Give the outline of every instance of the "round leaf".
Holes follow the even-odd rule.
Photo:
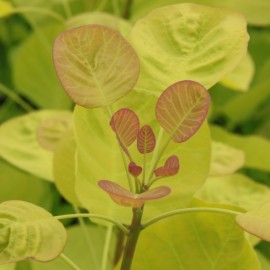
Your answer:
[[[139,73],[139,60],[134,50],[127,42],[117,31],[101,25],[87,25],[62,32],[57,38],[54,45],[53,56],[55,67],[59,78],[65,90],[74,102],[86,108],[91,108],[110,105],[117,100],[130,91],[136,83]]]
[[[139,152],[143,154],[146,153],[150,153],[154,150],[156,143],[155,135],[152,129],[149,125],[144,125],[140,130],[137,136],[137,148]]]
[[[64,227],[61,222],[53,218],[53,216],[42,208],[27,202],[21,201],[7,201],[0,204],[0,244],[1,248],[0,259],[0,264],[10,263],[20,261],[26,259],[32,259],[43,262],[52,260],[58,256],[63,250],[66,240],[66,232]]]
[[[185,141],[191,137],[200,127],[204,120],[207,114],[209,106],[210,99],[209,95],[207,91],[203,86],[196,82],[190,81],[181,81],[174,84],[165,90],[159,98],[156,105],[156,113],[157,119],[160,124],[170,135],[173,140],[178,143]]]

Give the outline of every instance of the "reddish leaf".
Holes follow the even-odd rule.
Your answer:
[[[139,152],[143,154],[145,153],[149,153],[153,151],[155,147],[156,143],[156,141],[154,133],[152,129],[149,125],[144,125],[140,130],[137,136],[137,147]]]
[[[137,166],[135,162],[130,162],[129,167],[128,166],[129,171],[132,175],[136,177],[140,175],[142,171],[142,167],[138,166]]]
[[[163,176],[172,176],[178,173],[179,169],[179,160],[177,156],[170,156],[166,161],[163,167],[160,167],[155,170],[155,173],[156,177]]]
[[[152,200],[159,199],[168,195],[172,192],[171,191],[169,187],[163,186],[157,187],[151,190],[144,192],[140,194],[134,194],[117,184],[111,181],[105,180],[101,180],[97,183],[101,188],[109,194],[113,201],[123,206],[126,206],[134,208],[138,208],[142,207],[145,202],[149,200]]]
[[[139,120],[136,114],[131,110],[127,108],[124,108],[119,110],[113,115],[111,119],[110,124],[114,132],[115,132],[120,144],[125,151],[125,148],[129,146],[136,140],[140,127]]]
[[[156,109],[156,116],[158,121],[165,131],[169,133],[174,141],[179,143],[187,140],[199,129],[203,122],[207,114],[209,106],[210,100],[209,94],[207,90],[200,84],[194,81],[187,80],[176,83],[172,85],[163,92],[159,98],[157,102]]]

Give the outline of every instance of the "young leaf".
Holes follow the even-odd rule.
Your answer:
[[[268,202],[253,210],[246,213],[237,215],[236,220],[236,221],[241,228],[250,233],[266,241],[270,242],[270,225],[269,227],[270,221],[270,202]]]
[[[155,173],[156,177],[163,176],[172,176],[178,173],[179,169],[179,160],[177,156],[170,156],[166,161],[163,167],[158,167],[160,168],[155,169]]]
[[[113,201],[123,206],[131,207],[134,208],[138,208],[142,207],[145,202],[149,200],[153,200],[162,198],[170,194],[171,191],[169,187],[163,186],[157,187],[151,190],[138,194],[134,194],[129,191],[121,186],[111,181],[105,180],[101,180],[97,183],[101,188],[109,194]]]
[[[141,167],[135,164],[137,163],[134,162],[130,162],[129,166],[128,167],[129,171],[132,175],[136,177],[140,175],[142,171],[142,167]]]
[[[62,32],[57,38],[54,45],[53,54],[53,58],[57,74],[65,90],[74,102],[86,108],[91,108],[109,105],[119,99],[130,91],[136,83],[139,73],[139,60],[134,50],[124,38],[117,31],[101,25],[87,25]]]
[[[124,150],[129,146],[136,140],[140,127],[139,119],[137,115],[131,110],[127,108],[124,108],[119,110],[113,115],[111,119],[110,124],[114,132],[115,132],[120,144],[123,148]]]
[[[185,141],[191,137],[201,126],[207,114],[209,106],[210,99],[209,95],[207,91],[202,85],[198,83],[193,81],[185,80],[176,83],[167,88],[161,95],[158,100],[156,106],[156,116],[159,123],[171,136],[174,141],[178,143]]]
[[[154,150],[156,143],[155,135],[152,129],[149,125],[144,125],[140,130],[137,136],[137,148],[139,152],[143,154],[146,153],[150,153]]]
[[[0,240],[1,247],[0,260],[0,264],[10,263],[24,260],[25,259],[31,259],[44,262],[52,260],[58,256],[62,251],[66,242],[66,231],[62,223],[55,219],[53,217],[50,213],[39,207],[30,203],[22,201],[7,201],[0,204]]]

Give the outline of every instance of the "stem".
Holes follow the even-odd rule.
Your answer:
[[[81,270],[76,264],[65,255],[62,253],[60,256],[60,258],[64,260],[72,269],[77,270]]]
[[[140,209],[133,208],[133,215],[132,222],[130,228],[130,232],[127,238],[127,242],[126,243],[122,262],[121,266],[121,270],[130,270],[131,268],[136,246],[141,230],[141,221],[143,212],[143,208],[138,208]]]
[[[132,7],[133,0],[126,0],[126,3],[123,15],[124,20],[125,19],[129,19],[130,15],[131,5]]]
[[[219,213],[225,214],[236,215],[241,214],[241,212],[225,209],[217,208],[213,208],[202,207],[198,208],[187,208],[174,210],[163,214],[149,220],[144,223],[141,227],[143,229],[144,229],[153,224],[169,217],[176,215],[188,213],[197,212]]]
[[[29,112],[33,110],[34,110],[30,105],[23,100],[20,96],[16,94],[17,93],[8,88],[4,85],[1,82],[0,84],[0,92],[2,92],[2,93],[10,98],[19,105],[26,111]]]
[[[104,247],[103,251],[102,260],[101,270],[106,270],[107,268],[108,257],[110,246],[110,244],[112,236],[113,226],[111,225],[109,225],[107,229],[107,231],[105,241]]]
[[[48,9],[41,8],[35,7],[20,7],[13,10],[13,13],[37,13],[45,15],[55,19],[56,20],[62,23],[65,23],[65,19],[62,16],[55,12]]]
[[[120,229],[126,234],[130,233],[129,232],[129,230],[122,224],[113,219],[107,217],[102,215],[93,214],[87,213],[82,213],[78,214],[71,214],[55,216],[53,217],[58,220],[65,219],[76,218],[83,217],[94,218],[107,221],[112,223],[118,227]]]

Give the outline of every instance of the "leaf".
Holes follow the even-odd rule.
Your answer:
[[[10,263],[20,261],[26,259],[31,259],[44,262],[52,260],[58,256],[63,250],[66,240],[66,232],[64,227],[61,222],[53,218],[53,216],[42,208],[27,202],[21,201],[7,201],[0,204],[1,245],[0,264]]]
[[[162,93],[157,102],[156,107],[156,116],[159,123],[164,129],[167,133],[168,132],[173,140],[178,143],[188,140],[200,127],[204,120],[207,114],[209,106],[210,98],[208,93],[204,87],[197,82],[189,81],[182,81],[174,84],[169,87]]]
[[[137,148],[139,152],[143,154],[148,153],[150,153],[154,150],[156,143],[155,135],[152,129],[149,125],[144,125],[139,131],[137,135]]]
[[[45,149],[50,151],[54,151],[56,148],[64,133],[71,128],[72,122],[72,116],[71,112],[66,112],[66,116],[63,111],[63,114],[47,119],[41,122],[36,131],[38,143]]]
[[[133,269],[139,270],[152,269],[158,270],[167,269],[192,270],[196,270],[200,269],[205,270],[233,270],[237,270],[241,269],[250,270],[260,270],[259,263],[257,258],[255,252],[246,238],[243,231],[236,225],[234,216],[220,213],[187,213],[182,215],[171,217],[152,225],[142,232],[136,251],[133,263]],[[227,206],[212,204],[207,204],[199,201],[192,204],[191,207],[209,207],[216,208],[220,207],[235,210],[235,208]]]
[[[139,208],[143,206],[146,201],[159,199],[164,197],[170,194],[171,191],[169,187],[163,186],[157,187],[139,194],[136,194],[132,193],[126,189],[119,185],[111,181],[105,180],[100,180],[98,183],[99,186],[109,194],[113,201],[123,206],[125,206],[135,208]]]
[[[155,172],[156,177],[163,176],[161,177],[168,176],[172,176],[178,173],[179,169],[179,161],[177,156],[170,156],[166,161],[163,167],[158,167],[160,168],[155,169],[154,174]]]
[[[270,189],[266,185],[258,183],[252,179],[240,173],[236,173],[231,175],[216,177],[209,177],[201,189],[196,193],[196,197],[210,202],[217,203],[224,203],[235,206],[240,207],[247,210],[250,210],[269,200],[270,200]]]
[[[113,130],[116,134],[117,138],[119,141],[121,146],[125,148],[129,146],[136,140],[140,127],[139,119],[137,115],[131,110],[127,108],[123,108],[114,113],[114,114],[111,119],[110,124]]]
[[[34,112],[18,117],[11,119],[0,126],[0,156],[15,166],[34,175],[50,181],[53,179],[52,174],[52,153],[49,152],[40,147],[36,139],[36,130],[42,121],[55,117],[66,115],[67,111],[47,110],[42,110],[40,111]]]
[[[134,176],[136,177],[140,175],[142,171],[142,167],[141,167],[135,164],[137,163],[134,162],[130,162],[129,166],[128,167],[129,172]]]
[[[141,74],[135,89],[141,92],[151,93],[157,96],[169,85],[181,80],[193,80],[199,82],[208,89],[226,76],[230,72],[234,69],[246,53],[247,44],[249,38],[246,29],[246,22],[244,17],[233,10],[214,8],[206,6],[186,3],[167,6],[162,7],[154,10],[136,22],[130,34],[131,43],[139,55],[141,64]]]
[[[59,32],[63,30],[63,25],[55,24],[50,23],[43,27],[39,27],[39,31],[35,31],[18,46],[13,50],[10,58],[12,71],[12,77],[14,81],[16,90],[25,97],[39,107],[50,109],[70,109],[72,103],[62,89],[54,70],[52,60],[51,49],[54,39]],[[29,55],[31,51],[31,58]]]
[[[211,126],[211,132],[213,139],[227,144],[238,149],[243,151],[245,154],[245,163],[244,167],[254,168],[261,170],[270,171],[269,155],[270,151],[270,144],[269,140],[259,136],[254,135],[244,136],[237,135],[229,132],[220,127],[216,126]]]
[[[250,55],[248,53],[239,63],[233,71],[225,76],[226,77],[222,79],[221,83],[231,89],[244,92],[248,91],[255,71],[255,67],[252,59]]]
[[[12,7],[14,6],[10,5],[12,4],[6,1],[0,0],[0,18],[7,16],[8,16],[13,13],[14,8]]]
[[[56,39],[53,50],[53,58],[56,71],[64,89],[75,103],[87,108],[91,108],[110,105],[119,99],[130,91],[136,83],[139,73],[139,60],[134,50],[127,42],[117,31],[101,25],[87,25],[62,32]]]
[[[243,151],[220,142],[212,141],[212,148],[211,165],[210,169],[209,176],[221,176],[230,174],[236,171],[242,167],[244,166],[245,160],[245,155]]]
[[[263,240],[270,242],[270,231],[269,227],[270,219],[270,210],[269,212],[270,207],[270,203],[269,201],[264,204],[260,206],[255,209],[243,214],[240,214],[236,216],[236,221],[241,228],[250,233],[262,239]]]

